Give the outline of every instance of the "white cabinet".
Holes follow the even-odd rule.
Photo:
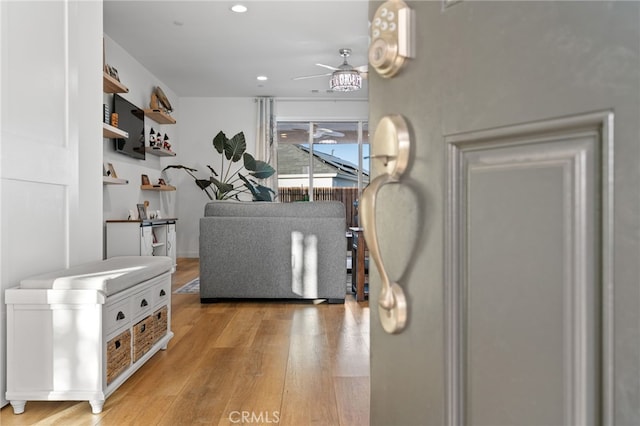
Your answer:
[[[171,330],[171,261],[167,257],[118,257],[22,281],[20,287],[6,290],[4,299],[7,306],[7,396],[17,414],[22,413],[28,400],[88,400],[94,413],[101,412],[105,399],[159,350],[165,349],[173,334]]]
[[[121,221],[115,220],[106,222],[106,258],[110,258],[116,256],[166,256],[171,258],[176,266],[176,253],[175,249],[176,235],[176,218],[166,219],[138,221]]]

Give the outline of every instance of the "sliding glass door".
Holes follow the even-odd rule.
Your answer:
[[[368,123],[364,121],[282,121],[277,123],[277,165],[279,196],[281,202],[324,200],[339,200],[345,203],[348,219],[355,216],[355,205],[360,194],[369,182],[369,146]]]

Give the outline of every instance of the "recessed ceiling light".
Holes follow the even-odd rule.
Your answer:
[[[268,80],[268,77],[263,75],[259,75],[261,76],[257,76],[257,80],[260,81],[264,81]]]
[[[237,4],[229,8],[234,12],[239,13],[243,13],[247,12],[248,8],[245,6],[241,4]]]

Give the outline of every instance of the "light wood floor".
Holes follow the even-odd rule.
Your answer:
[[[14,415],[9,405],[0,411],[1,425],[180,425],[203,424],[225,425],[254,424],[352,426],[369,424],[369,302],[357,303],[349,293],[344,305],[284,303],[242,303],[200,304],[198,294],[172,294],[172,329],[175,334],[166,351],[160,351],[155,356],[108,398],[101,414],[92,415],[88,402],[28,402],[24,414]],[[180,259],[172,284],[174,290],[198,276],[198,259]]]

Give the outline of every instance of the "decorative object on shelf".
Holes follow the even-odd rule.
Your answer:
[[[162,148],[162,135],[159,131],[156,135],[156,146],[160,148]]]
[[[154,94],[156,95],[157,99],[164,109],[166,113],[170,113],[173,111],[170,103],[168,99],[162,89],[158,86],[156,86],[154,90]],[[151,109],[157,109],[155,108],[151,107],[153,108]]]
[[[272,194],[276,195],[272,189],[262,185],[240,173],[243,167],[239,167],[232,171],[232,165],[242,159],[245,168],[254,179],[265,179],[275,174],[275,169],[267,163],[256,159],[250,154],[246,152],[246,143],[244,133],[240,132],[230,139],[221,131],[213,138],[213,146],[221,156],[221,165],[219,175],[212,166],[206,165],[212,173],[208,179],[199,179],[194,173],[198,170],[181,165],[170,165],[164,168],[163,171],[171,168],[182,169],[194,179],[196,184],[207,196],[211,200],[238,199],[240,193],[251,193],[254,201],[273,201]],[[225,171],[225,157],[229,162]]]
[[[144,174],[142,174],[141,177],[141,184],[144,185],[150,185],[150,181],[148,175]]]
[[[169,141],[169,137],[168,134],[165,134],[164,136],[164,140],[162,145],[165,150],[171,151],[171,145]]]
[[[144,204],[137,204],[136,207],[137,205],[138,218],[141,220],[147,220],[147,218],[145,206]]]
[[[153,128],[150,129],[149,142],[149,146],[153,147],[156,143],[156,136],[155,132]]]
[[[135,220],[134,210],[133,212],[133,210],[129,210],[129,212],[127,220]]]
[[[117,69],[114,67],[107,64],[105,66],[105,70],[109,76],[110,76],[115,79],[115,80],[120,81]]]
[[[109,124],[110,122],[110,109],[109,105],[105,104],[103,104],[103,122]]]
[[[151,96],[149,107],[154,110],[156,110],[160,109],[160,108],[157,95],[154,93],[152,93]]]
[[[119,117],[118,113],[115,113],[115,112],[111,114],[111,125],[115,127],[118,127],[118,123]]]
[[[115,171],[115,169],[112,163],[108,163],[108,167],[107,176],[109,176],[113,178],[117,178],[118,177]]]
[[[158,181],[158,185],[166,185],[166,183],[164,179],[163,178],[159,178]]]

